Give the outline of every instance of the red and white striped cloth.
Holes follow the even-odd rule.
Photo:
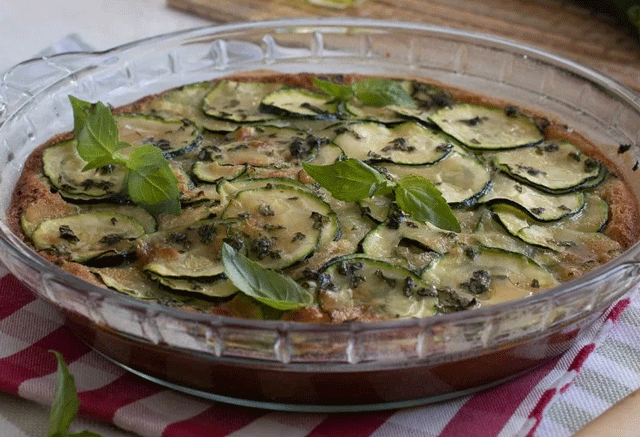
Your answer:
[[[54,348],[62,353],[76,381],[81,403],[80,416],[94,420],[107,422],[145,437],[229,436],[234,437],[323,437],[346,436],[354,437],[483,436],[569,436],[616,401],[640,386],[640,309],[640,305],[629,297],[620,300],[588,330],[571,350],[549,364],[512,381],[489,390],[446,402],[411,408],[379,412],[340,414],[310,414],[274,412],[213,402],[172,391],[128,373],[111,363],[76,339],[49,304],[36,299],[12,275],[0,279],[0,390],[42,404],[50,404],[54,390],[56,366],[55,357],[47,351]],[[602,378],[613,388],[602,395]]]

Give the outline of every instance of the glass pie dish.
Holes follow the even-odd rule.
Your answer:
[[[10,230],[6,215],[15,183],[30,152],[53,136],[72,129],[73,121],[67,98],[68,93],[87,101],[100,100],[117,107],[176,86],[260,69],[288,73],[348,73],[422,77],[496,98],[560,120],[589,137],[628,183],[640,203],[640,185],[634,172],[640,152],[637,146],[623,155],[619,151],[620,144],[640,144],[640,98],[628,89],[591,70],[542,51],[497,38],[457,30],[397,22],[345,19],[309,19],[233,24],[185,31],[135,42],[100,53],[75,53],[28,61],[7,72],[0,83],[0,198],[3,214],[0,220],[0,258],[7,268],[41,298],[58,308],[78,337],[111,360],[135,373],[167,386],[207,398],[244,405],[295,411],[356,411],[410,406],[459,396],[505,381],[544,363],[566,351],[609,305],[629,292],[640,280],[640,247],[637,243],[617,258],[579,278],[530,297],[468,311],[421,319],[370,323],[354,322],[332,325],[282,321],[256,321],[190,312],[136,299],[90,284],[40,257]]]

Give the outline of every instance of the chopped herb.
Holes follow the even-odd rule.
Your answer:
[[[337,272],[344,276],[352,276],[357,271],[363,268],[363,262],[356,262],[342,261],[337,264]]]
[[[435,286],[431,286],[429,287],[422,287],[416,290],[416,294],[422,297],[438,297],[438,293],[436,288]]]
[[[383,281],[390,287],[394,288],[397,284],[397,279],[385,276],[381,270],[380,269],[376,269],[374,273],[375,276],[382,281]]]
[[[579,154],[575,152],[571,152],[567,155],[571,158],[577,162],[580,162],[581,160],[581,158]]]
[[[313,229],[321,229],[325,227],[330,221],[329,217],[321,214],[315,211],[314,210],[311,214],[310,218],[312,219],[313,223],[312,225]]]
[[[205,224],[198,227],[196,231],[199,237],[202,244],[208,244],[214,241],[215,236],[217,235],[217,231],[216,227],[210,224]]]
[[[233,248],[234,250],[239,251],[243,249],[244,247],[244,241],[241,237],[237,235],[233,235],[223,239],[223,242],[227,244]]]
[[[517,106],[509,105],[504,108],[504,110],[505,114],[509,117],[515,117],[518,113],[519,110]]]
[[[559,148],[558,144],[554,143],[550,143],[546,145],[543,148],[545,152],[554,152],[559,150]]]
[[[489,272],[485,270],[478,270],[472,273],[472,276],[467,282],[459,284],[461,288],[473,294],[480,294],[487,291],[489,287],[491,280],[491,276]]]
[[[630,150],[632,146],[631,144],[620,144],[617,152],[618,154],[622,154]]]
[[[400,137],[392,140],[389,146],[385,146],[382,150],[383,152],[396,151],[400,151],[410,153],[415,151],[417,149],[413,146],[409,146],[407,143],[407,138]]]
[[[79,239],[74,233],[68,225],[61,225],[59,228],[59,237],[64,240],[71,242],[77,242],[80,240]]]
[[[404,281],[403,283],[403,287],[402,291],[405,296],[409,297],[412,295],[412,291],[415,287],[416,286],[415,281],[411,276],[407,276]]]
[[[261,204],[259,207],[259,213],[264,216],[274,216],[275,214],[270,205],[265,204]]]
[[[485,117],[481,117],[477,116],[470,119],[465,119],[457,120],[461,123],[466,124],[472,127],[482,123],[484,121],[488,119]]]
[[[292,240],[292,242],[303,240],[306,238],[306,235],[300,232],[296,232],[293,237]]]
[[[99,240],[99,243],[110,246],[116,244],[120,242],[124,239],[123,235],[119,234],[108,234],[104,236]]]
[[[599,164],[600,163],[596,160],[592,158],[587,158],[584,162],[584,171],[588,173],[589,172],[593,171],[594,169],[598,168]]]

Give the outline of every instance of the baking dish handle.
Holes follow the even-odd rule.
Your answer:
[[[40,92],[73,73],[89,66],[98,54],[89,52],[73,52],[31,59],[17,65],[4,72],[0,78],[0,126],[4,123],[11,114]]]

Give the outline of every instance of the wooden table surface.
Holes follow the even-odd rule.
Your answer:
[[[235,22],[297,17],[344,16],[378,19],[389,19],[460,28],[517,40],[573,60],[599,71],[635,89],[640,91],[640,44],[636,36],[609,17],[586,8],[579,0],[367,0],[359,7],[339,10],[314,6],[303,0],[166,0],[169,7],[193,13],[216,22]]]

